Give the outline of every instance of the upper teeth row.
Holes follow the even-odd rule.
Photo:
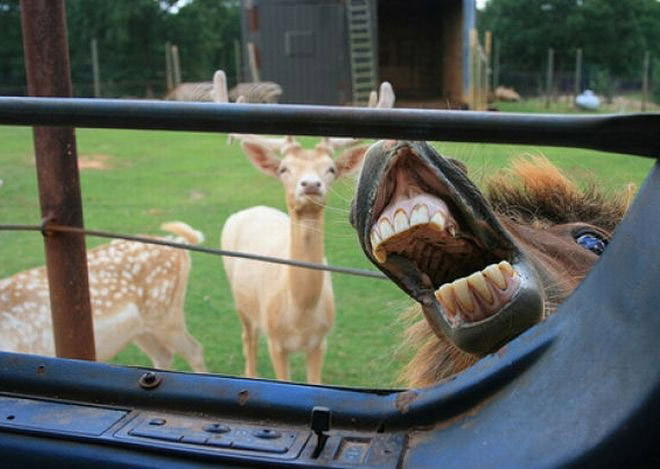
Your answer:
[[[418,225],[428,225],[439,231],[447,231],[451,236],[455,237],[456,233],[456,229],[451,219],[440,210],[436,211],[431,217],[427,204],[416,204],[409,216],[403,208],[399,208],[394,212],[394,216],[392,221],[386,216],[382,216],[379,220],[373,227],[371,233],[371,241],[372,251],[377,260],[382,263],[386,261],[386,252],[382,249],[378,249],[383,242]]]
[[[496,298],[493,293],[498,290],[503,291],[510,285],[515,275],[515,271],[509,262],[505,261],[499,263],[490,265],[481,271],[473,273],[467,277],[460,278],[450,283],[443,285],[435,291],[436,298],[443,304],[450,314],[454,315],[457,309],[461,309],[462,311],[473,312],[476,307],[474,296],[476,294],[480,298],[488,305],[494,305]]]

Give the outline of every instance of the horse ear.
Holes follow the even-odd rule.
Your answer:
[[[363,161],[368,145],[363,145],[348,149],[339,156],[335,161],[337,172],[337,178],[342,177],[355,171],[360,167]]]
[[[244,141],[242,144],[242,148],[245,154],[255,167],[264,173],[271,176],[278,177],[279,166],[281,162],[279,158],[276,157],[268,147],[254,142]]]

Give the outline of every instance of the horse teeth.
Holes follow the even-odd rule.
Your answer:
[[[497,264],[492,264],[487,267],[482,271],[484,276],[491,282],[495,284],[499,288],[503,290],[506,288],[507,284],[506,280],[502,272]]]
[[[508,277],[513,277],[515,272],[513,268],[509,262],[505,261],[501,261],[498,265],[499,268],[504,274],[510,276]]]
[[[384,264],[386,262],[387,258],[387,251],[384,250],[386,249],[378,248],[374,248],[373,247],[372,252],[373,255],[380,264]]]
[[[405,211],[403,209],[399,209],[395,212],[394,219],[394,231],[396,234],[404,232],[409,229],[409,221]]]
[[[458,301],[463,308],[464,309],[469,312],[474,312],[474,306],[471,295],[469,290],[468,283],[466,278],[460,278],[453,282],[454,289]]]
[[[376,228],[373,228],[371,232],[371,236],[370,237],[372,249],[375,249],[381,244],[382,240]]]
[[[492,303],[494,299],[493,295],[489,288],[485,278],[481,272],[476,272],[467,277],[467,281],[470,286],[475,290],[480,297],[488,303]]]
[[[455,315],[456,307],[454,297],[454,287],[450,284],[443,284],[440,288],[436,290],[435,295],[438,300],[442,303],[445,308],[451,315]]]
[[[379,227],[382,241],[384,241],[392,237],[395,233],[393,228],[391,224],[387,218],[383,218],[379,223]]]
[[[417,204],[414,208],[410,216],[410,227],[423,224],[427,224],[429,221],[429,214],[428,207],[424,204]]]
[[[430,220],[430,225],[437,228],[440,231],[444,231],[446,226],[446,221],[444,215],[440,212],[436,212]]]

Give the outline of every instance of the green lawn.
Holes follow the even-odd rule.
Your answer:
[[[237,145],[228,146],[224,135],[172,132],[77,129],[78,152],[82,160],[104,161],[106,169],[86,169],[81,172],[85,225],[91,228],[128,233],[157,234],[159,225],[164,221],[181,220],[206,233],[206,246],[217,247],[222,224],[232,212],[256,204],[264,204],[284,209],[284,197],[279,183],[264,176],[249,164]],[[387,281],[333,274],[338,317],[329,339],[329,348],[323,374],[325,383],[340,385],[386,387],[395,385],[395,376],[407,358],[396,350],[402,329],[396,318],[410,303],[407,297]],[[207,364],[212,372],[239,376],[243,369],[239,323],[219,257],[193,253],[193,265],[186,306],[188,328],[204,345]],[[514,146],[437,143],[440,152],[464,159],[477,180],[506,163],[511,156],[523,153],[544,154],[573,175],[593,174],[612,190],[630,182],[640,183],[652,164],[651,160],[579,150]],[[0,191],[0,223],[38,223],[40,218],[30,128],[0,126],[0,178],[5,182]],[[326,252],[330,264],[373,269],[364,258],[347,217],[354,181],[337,182],[333,188],[326,214]],[[36,233],[0,232],[0,278],[43,263],[42,241]],[[149,365],[150,361],[133,345],[114,359],[117,364]],[[259,357],[259,374],[272,379],[273,373],[263,339]],[[296,356],[293,363],[293,380],[303,381],[305,377],[302,356]],[[108,241],[91,238],[87,241],[91,246]],[[174,365],[186,370],[185,363],[178,358]]]

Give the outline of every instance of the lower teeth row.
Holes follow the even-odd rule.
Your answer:
[[[493,292],[497,290],[504,291],[511,282],[516,273],[510,263],[506,261],[502,261],[499,263],[490,265],[481,271],[473,273],[469,276],[458,279],[448,284],[444,284],[435,291],[435,296],[445,307],[451,314],[455,313],[457,308],[469,312],[473,312],[477,306],[473,300],[473,295],[477,295],[487,304],[494,304],[495,300]]]

